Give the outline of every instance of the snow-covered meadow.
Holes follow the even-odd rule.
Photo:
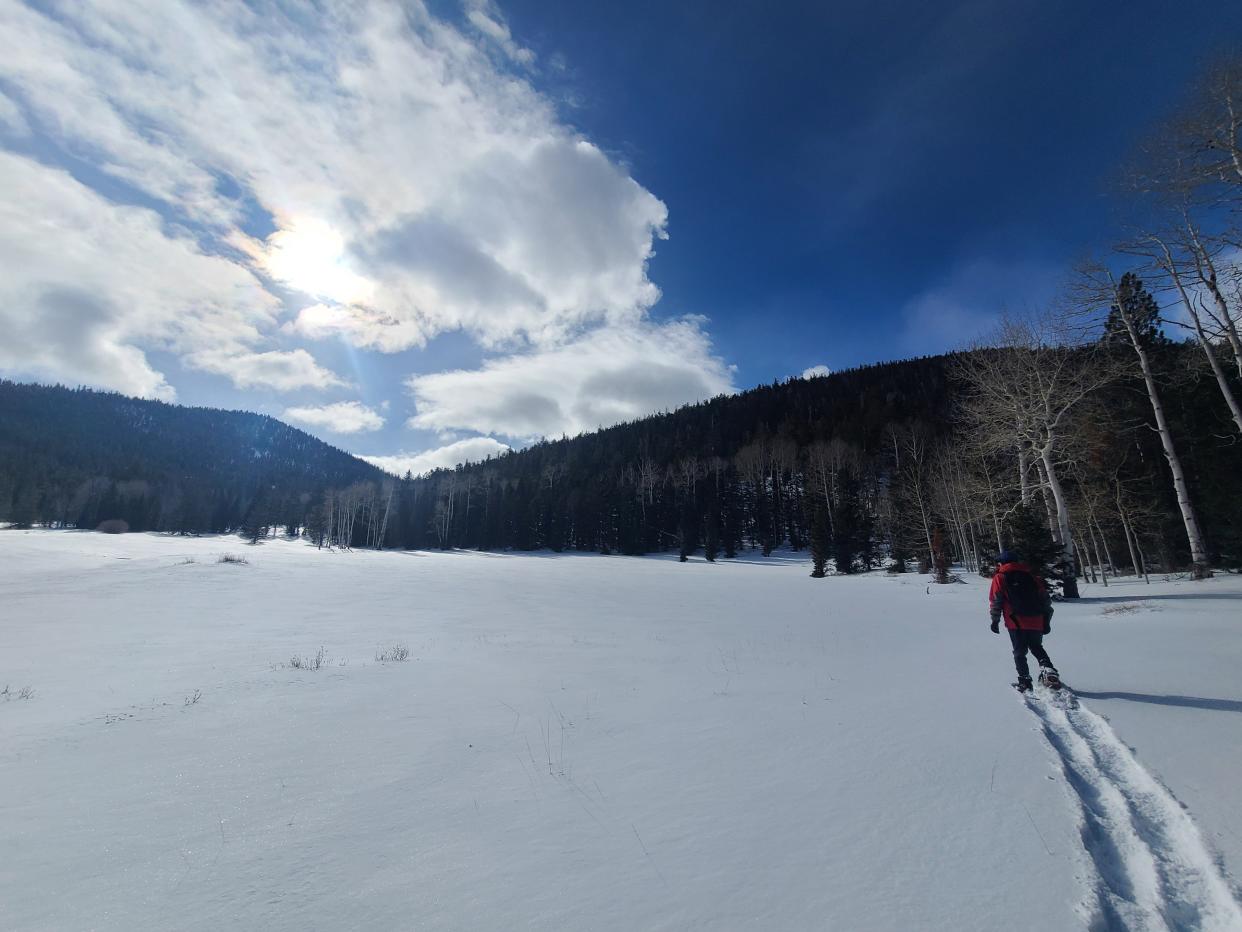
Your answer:
[[[302,543],[0,531],[0,715],[0,929],[1013,929],[1242,929],[1242,578],[1088,586],[1082,602],[1059,607],[1047,647],[1083,703],[1071,712],[1014,694],[1007,640],[988,632],[983,579],[937,588],[916,575],[810,579],[803,560],[747,558],[721,563],[591,556],[317,551]],[[411,649],[404,663],[375,659],[398,644]],[[320,669],[292,666],[322,649]],[[247,564],[216,563],[222,553],[242,554]]]

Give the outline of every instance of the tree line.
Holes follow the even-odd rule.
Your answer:
[[[985,342],[959,353],[864,367],[824,377],[786,380],[574,438],[544,441],[493,459],[421,476],[393,477],[270,418],[141,402],[105,393],[0,383],[0,518],[19,525],[94,527],[106,521],[174,533],[239,532],[254,541],[278,531],[332,547],[459,548],[677,554],[713,560],[785,549],[810,552],[815,577],[887,566],[895,572],[917,567],[945,580],[953,563],[984,570],[1000,548],[1017,548],[1074,596],[1080,579],[1184,570],[1201,578],[1217,567],[1242,567],[1242,342],[1242,233],[1242,65],[1235,58],[1210,67],[1178,112],[1152,131],[1120,174],[1129,219],[1113,253],[1072,269],[1063,299],[1036,313],[1003,316]]]

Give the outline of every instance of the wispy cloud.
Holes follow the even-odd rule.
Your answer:
[[[463,5],[469,22],[482,34],[494,42],[499,49],[510,59],[522,65],[532,65],[535,60],[535,54],[531,49],[521,46],[514,40],[509,27],[498,7],[490,0],[465,0]]]
[[[245,268],[217,256],[204,254],[194,239],[169,230],[153,210],[113,204],[66,173],[17,154],[0,151],[0,187],[7,193],[0,201],[0,314],[0,368],[30,376],[93,384],[137,395],[173,399],[176,391],[152,366],[140,346],[192,352],[205,345],[237,351],[260,338],[260,329],[273,319],[276,301]]]
[[[903,326],[900,338],[900,350],[910,353],[934,353],[960,348],[995,326],[1004,312],[1023,313],[1045,309],[1054,300],[1064,283],[1064,269],[1052,263],[1031,259],[1000,259],[989,257],[975,257],[958,264],[948,275],[931,285],[906,304],[902,311]]]
[[[697,319],[685,319],[667,323],[595,330],[577,340],[538,351],[492,359],[477,370],[447,372],[411,377],[407,383],[418,408],[410,423],[412,427],[439,430],[467,430],[519,439],[577,433],[622,422],[733,390],[731,370],[711,353],[710,342]]]
[[[307,388],[322,389],[347,386],[346,382],[337,375],[318,364],[310,353],[303,349],[287,351],[252,352],[240,350],[205,350],[189,354],[182,359],[189,367],[227,376],[237,388],[265,387],[283,392]]]
[[[375,410],[355,401],[318,406],[303,406],[286,408],[283,415],[288,420],[340,434],[351,434],[377,431],[385,425],[385,418]]]
[[[477,462],[499,455],[511,449],[508,445],[489,437],[474,437],[453,442],[435,449],[418,453],[400,453],[392,455],[363,455],[361,458],[394,475],[403,476],[408,472],[416,476],[441,468],[450,468],[466,462]]]

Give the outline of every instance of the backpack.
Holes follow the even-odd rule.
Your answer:
[[[1027,571],[1018,569],[1010,569],[1002,574],[1004,582],[1005,594],[1011,614],[1014,618],[1029,617],[1043,617],[1046,611],[1044,594],[1040,590],[1034,575]]]

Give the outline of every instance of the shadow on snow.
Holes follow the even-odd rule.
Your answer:
[[[1242,700],[1219,699],[1179,695],[1155,695],[1118,691],[1100,691],[1096,692],[1075,690],[1074,694],[1081,698],[1102,700],[1115,699],[1160,705],[1224,711],[1242,712]]]

